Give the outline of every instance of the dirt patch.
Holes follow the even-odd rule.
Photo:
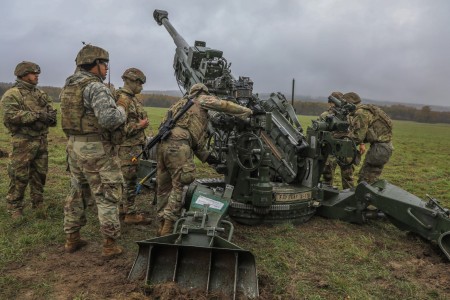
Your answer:
[[[78,297],[82,299],[121,299],[120,297],[140,291],[139,286],[135,283],[128,282],[126,278],[129,271],[132,260],[127,255],[108,260],[103,259],[100,254],[100,244],[90,243],[85,248],[80,251],[70,254],[65,253],[62,245],[52,245],[35,253],[30,254],[26,260],[20,264],[15,263],[4,270],[4,274],[15,277],[18,281],[32,285],[40,284],[39,283],[45,275],[47,282],[51,282],[53,291],[51,298],[63,300]],[[31,289],[20,293],[21,299],[38,299]]]
[[[316,267],[307,264],[318,256],[324,248],[347,236],[371,236],[393,234],[398,235],[398,241],[379,238],[368,244],[374,253],[392,248],[409,255],[398,261],[390,257],[379,257],[380,262],[393,277],[401,281],[412,282],[444,298],[450,295],[450,275],[448,271],[449,263],[438,247],[412,234],[404,234],[394,229],[388,233],[381,222],[373,226],[358,226],[316,217],[301,226],[247,226],[236,224],[233,242],[255,254],[256,258],[279,262],[281,268],[286,265],[283,275],[291,280],[280,288],[280,279],[257,262],[260,299],[297,299],[307,295],[299,291],[296,283],[302,281],[318,293],[323,293],[324,297],[329,296],[334,284],[323,275],[322,271],[332,268],[334,264],[327,262],[337,257],[331,257],[325,261],[316,261]],[[154,237],[158,225],[154,223],[147,226],[123,226],[120,244],[127,248],[123,255],[114,259],[106,260],[101,257],[101,239],[96,233],[86,232],[85,238],[89,243],[86,247],[72,254],[64,253],[63,243],[54,243],[30,252],[19,262],[12,263],[4,267],[0,272],[4,278],[11,280],[11,285],[2,285],[7,287],[7,291],[0,291],[0,299],[55,299],[59,300],[72,299],[82,300],[113,299],[122,300],[126,299],[137,300],[157,299],[162,300],[185,299],[210,299],[221,300],[230,298],[219,293],[206,294],[203,290],[193,289],[184,289],[172,282],[147,286],[143,282],[130,282],[127,278],[137,253],[135,241]],[[286,242],[295,243],[296,252],[291,249],[283,253],[283,257],[264,256],[256,249],[267,249],[268,240],[283,236]],[[380,275],[369,280],[374,285],[395,291],[394,283]],[[292,255],[300,251],[307,259],[301,262],[298,256]],[[96,220],[95,206],[87,213]],[[141,195],[139,201],[147,201],[152,198],[148,195]],[[153,211],[148,211],[148,216],[154,219],[155,215]],[[353,264],[358,264],[358,257],[350,259]],[[237,295],[237,299],[247,299],[241,295]]]
[[[127,277],[133,262],[134,254],[129,253],[117,258],[106,260],[100,256],[100,245],[95,243],[89,243],[84,249],[71,254],[65,253],[62,245],[53,245],[30,254],[23,263],[12,263],[3,270],[3,275],[14,277],[17,281],[25,284],[30,287],[38,285],[43,279],[52,285],[52,290],[46,298],[58,300],[75,299],[113,299],[122,300],[126,299],[137,300],[155,299],[164,300],[189,299],[205,299],[226,300],[230,297],[217,292],[206,295],[204,291],[197,289],[185,289],[172,282],[154,285],[146,288],[143,283],[128,281]],[[17,297],[24,300],[42,298],[35,289],[25,287],[17,290]],[[266,291],[257,299],[272,299],[265,296],[271,293]],[[242,295],[237,295],[236,299],[248,299]]]

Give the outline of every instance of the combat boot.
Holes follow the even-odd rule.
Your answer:
[[[144,214],[126,214],[124,219],[124,223],[126,224],[135,225],[146,225],[151,224],[151,219],[147,218],[146,218]]]
[[[20,210],[16,210],[12,212],[11,211],[11,215],[12,219],[18,219],[22,217],[23,217],[23,211],[19,209]]]
[[[170,234],[172,234],[174,227],[174,221],[169,219],[164,219],[164,224],[161,230],[160,235],[160,236],[164,236]]]
[[[37,202],[33,202],[32,205],[32,209],[38,209],[42,207],[43,205],[43,201],[35,201]]]
[[[81,239],[80,233],[78,230],[77,232],[71,233],[66,235],[66,242],[64,246],[65,250],[65,252],[70,253],[72,253],[78,250],[87,245],[87,241]]]
[[[161,236],[161,232],[163,228],[164,224],[164,219],[159,219],[158,222],[158,228],[156,234],[157,237],[160,237]]]
[[[123,253],[123,248],[117,245],[115,240],[112,238],[109,237],[105,239],[103,244],[102,255],[105,258],[111,258],[119,255]]]

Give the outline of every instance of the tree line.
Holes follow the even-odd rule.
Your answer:
[[[430,106],[424,106],[419,109],[405,105],[394,104],[389,106],[385,105],[380,107],[393,119],[398,120],[403,120],[427,123],[450,123],[450,112],[439,112],[431,110]],[[320,114],[328,109],[328,104],[321,102],[310,102],[299,100],[294,100],[294,107],[297,114],[312,116],[319,116]],[[179,99],[178,97],[156,94],[141,94],[139,98],[142,102],[144,106],[151,107],[169,107]],[[58,102],[61,88],[44,86],[40,88],[49,94],[53,101]],[[10,83],[0,83],[0,97],[13,85]]]

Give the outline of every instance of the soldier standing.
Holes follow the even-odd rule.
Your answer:
[[[208,110],[212,110],[222,112],[242,118],[246,118],[253,113],[250,109],[228,101],[221,100],[215,96],[209,95],[208,88],[203,84],[199,83],[192,86],[188,96],[181,99],[170,108],[168,113],[175,117],[187,102],[189,98],[193,99],[194,104],[178,121],[168,138],[160,143],[157,152],[157,185],[158,215],[159,227],[157,235],[167,235],[173,231],[174,223],[180,216],[182,205],[182,194],[183,186],[192,183],[195,179],[196,167],[194,161],[194,154],[203,162],[213,163],[218,161],[205,148],[207,136]],[[168,115],[164,118],[167,119]]]
[[[343,189],[348,189],[354,187],[354,179],[353,174],[355,170],[355,164],[359,164],[360,156],[358,153],[356,160],[356,162],[348,165],[339,165],[341,174],[342,185]],[[332,187],[335,173],[338,163],[336,157],[332,155],[329,155],[325,164],[323,172],[322,171],[323,183]],[[319,118],[320,120],[324,120],[329,115],[335,114],[333,108],[335,104],[329,101],[330,108],[326,111],[321,114]],[[348,131],[344,132],[333,132],[333,137],[336,138],[348,137],[349,133]],[[343,100],[343,93],[339,92],[332,92],[331,95],[339,100]],[[348,115],[346,120],[350,123],[352,118]]]
[[[143,108],[139,100],[136,96],[142,91],[142,87],[146,81],[146,77],[142,71],[136,68],[129,68],[123,73],[122,78],[124,82],[124,86],[116,91],[116,97],[119,102],[123,99],[129,103],[127,111],[127,119],[124,130],[126,135],[126,139],[120,146],[119,151],[119,155],[122,173],[124,178],[123,207],[125,214],[124,223],[129,224],[148,224],[152,221],[144,216],[146,215],[138,213],[135,204],[137,175],[139,161],[132,161],[132,157],[136,157],[141,152],[146,140],[145,130],[149,124],[147,114]]]
[[[350,137],[354,139],[355,143],[359,144],[360,154],[364,154],[365,150],[365,143],[370,143],[370,147],[366,155],[362,166],[359,173],[358,183],[365,181],[370,184],[377,181],[382,172],[384,166],[389,160],[393,151],[392,138],[392,134],[393,125],[391,120],[385,112],[377,106],[369,104],[361,104],[361,99],[358,94],[352,92],[344,94],[344,99],[356,105],[356,110],[351,114]]]
[[[33,62],[23,61],[16,66],[14,73],[17,78],[13,87],[6,91],[1,100],[4,114],[4,124],[12,137],[12,151],[8,168],[10,183],[8,193],[6,197],[8,211],[14,219],[23,215],[25,189],[29,182],[32,208],[37,208],[42,205],[44,188],[48,169],[48,143],[47,139],[48,127],[56,127],[56,111],[52,106],[51,100],[45,92],[37,88],[38,81],[41,70],[39,66]]]
[[[86,223],[87,198],[83,196],[82,184],[88,183],[97,206],[101,232],[104,237],[102,256],[111,257],[122,253],[123,249],[115,243],[120,234],[120,226],[118,206],[122,196],[123,177],[121,172],[117,154],[118,146],[122,141],[120,129],[126,119],[126,111],[128,104],[124,98],[116,103],[110,89],[103,83],[108,70],[109,54],[105,49],[91,45],[85,45],[78,53],[76,59],[77,70],[74,74],[68,77],[60,95],[63,130],[68,137],[67,149],[69,166],[71,175],[71,188],[64,207],[64,229],[66,236],[65,251],[71,253],[79,249],[88,243],[80,238],[80,230]]]

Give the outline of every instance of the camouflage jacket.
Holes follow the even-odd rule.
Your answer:
[[[139,120],[147,118],[147,114],[135,94],[126,88],[122,88],[116,91],[116,100],[118,100],[122,97],[126,97],[130,104],[127,110],[127,118],[124,130],[126,137],[125,141],[120,146],[127,146],[144,145],[146,140],[145,129],[139,125]]]
[[[350,137],[354,139],[356,143],[387,143],[392,141],[392,129],[393,127],[391,119],[387,115],[387,114],[378,107],[374,105],[359,104],[354,112],[351,116],[351,120],[350,129],[351,133]]]
[[[126,113],[123,107],[117,106],[113,95],[110,89],[100,80],[91,80],[84,88],[82,92],[82,99],[83,103],[81,108],[67,107],[68,111],[62,111],[64,118],[65,114],[70,119],[71,110],[76,109],[84,110],[81,112],[77,111],[73,111],[73,114],[77,115],[81,115],[85,118],[91,119],[96,121],[102,132],[108,134],[113,132],[120,126],[124,124],[126,120]],[[95,79],[96,75],[83,70],[77,70],[75,73],[66,79],[65,87],[61,93],[62,96],[65,90],[65,89],[78,83],[85,81],[90,78]]]
[[[39,113],[42,112],[48,113],[54,110],[52,106],[52,102],[49,96],[43,91],[39,89],[34,85],[21,80],[17,79],[13,87],[6,91],[1,100],[3,111],[3,119],[5,127],[7,127],[11,135],[19,134],[23,134],[28,136],[35,137],[48,134],[48,126],[56,126],[56,122],[48,123],[39,121]]]
[[[209,152],[204,149],[207,141],[207,125],[209,117],[208,110],[211,110],[228,114],[244,119],[249,116],[252,112],[249,108],[244,107],[229,101],[222,100],[214,96],[201,94],[194,98],[194,104],[178,121],[176,125],[171,132],[170,139],[177,140],[188,140],[195,154],[201,161],[205,161],[209,154]],[[169,110],[172,114],[174,118],[178,111],[182,109],[182,108],[189,99],[185,96],[172,106]],[[163,121],[163,122],[168,118],[166,116]]]

